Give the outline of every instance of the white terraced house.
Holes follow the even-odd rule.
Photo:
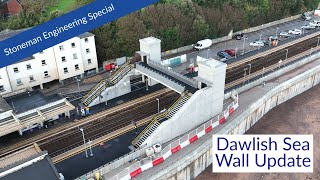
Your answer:
[[[38,88],[43,89],[43,86],[53,81],[58,81],[62,83],[69,79],[76,77],[82,77],[86,74],[94,73],[98,71],[98,66],[95,42],[95,39],[93,34],[87,32],[42,51],[8,66],[0,68],[0,95],[27,88]],[[7,30],[0,32],[0,42],[3,40],[15,35],[28,29],[22,29],[20,30]]]

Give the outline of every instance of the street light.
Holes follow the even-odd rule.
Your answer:
[[[288,57],[288,51],[289,53],[288,49],[284,49],[287,51],[286,53],[286,57],[285,59],[286,61]]]
[[[80,88],[79,84],[80,80],[78,77],[75,77],[75,78],[77,82],[78,87],[78,91],[80,94]]]
[[[160,113],[160,99],[158,98],[156,98],[158,105],[158,113]]]
[[[85,153],[87,159],[88,157],[87,149],[86,145],[84,133],[84,129],[82,128],[80,128],[81,134],[82,132],[83,141],[85,148]]]
[[[262,37],[262,34],[260,34],[259,37],[260,37],[259,41],[261,41]]]
[[[92,149],[92,143],[91,145],[92,142],[89,138],[88,142],[90,151],[90,156],[92,157],[93,156]]]
[[[237,54],[238,48],[237,46],[235,49],[235,58],[237,58]]]
[[[243,50],[242,54],[246,53],[245,52],[245,39],[247,38],[243,38],[244,42],[243,40]]]
[[[276,33],[276,37],[278,37],[278,32],[279,28],[277,27]]]
[[[320,37],[316,37],[318,38],[317,47],[319,46]]]
[[[208,58],[209,54],[210,49],[207,49],[207,60],[209,57]]]
[[[245,85],[246,79],[246,74],[247,68],[245,68],[244,71],[244,80],[243,84]]]
[[[251,63],[247,65],[249,65],[249,77],[251,73]]]

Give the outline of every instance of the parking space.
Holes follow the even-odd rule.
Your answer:
[[[187,54],[187,62],[182,64],[179,66],[172,67],[178,72],[181,73],[187,73],[186,68],[191,64],[196,61],[196,57],[199,56],[205,58],[211,58],[219,60],[222,59],[216,55],[219,51],[223,51],[227,49],[233,49],[237,51],[237,56],[240,56],[241,54],[249,52],[257,49],[260,47],[254,47],[250,46],[250,43],[255,41],[262,40],[267,40],[271,36],[278,36],[282,32],[287,32],[290,30],[298,29],[301,30],[301,27],[308,24],[314,20],[320,20],[320,17],[312,17],[312,20],[306,21],[301,18],[287,22],[277,25],[246,34],[245,35],[246,39],[238,40],[234,39],[219,43],[212,45],[209,49],[205,49],[200,51],[194,52]],[[291,38],[279,38],[279,41],[286,41]],[[309,32],[309,30],[304,30],[306,31],[302,31],[302,34]],[[297,35],[292,35],[293,38]]]

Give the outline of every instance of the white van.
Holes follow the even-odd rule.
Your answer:
[[[209,48],[212,44],[212,40],[210,39],[206,39],[204,40],[198,41],[196,45],[193,47],[197,50],[201,50],[207,48]]]
[[[320,21],[316,20],[314,20],[308,24],[311,26],[318,27],[320,27]]]

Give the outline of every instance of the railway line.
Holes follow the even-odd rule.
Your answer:
[[[240,79],[244,78],[245,75],[249,75],[262,70],[271,66],[279,63],[279,61],[284,64],[288,62],[285,62],[292,57],[307,51],[311,51],[311,48],[316,48],[318,45],[318,38],[310,38],[293,45],[286,47],[279,48],[278,51],[275,51],[264,56],[256,57],[257,58],[252,58],[248,61],[240,63],[236,62],[239,65],[235,66],[233,65],[234,63],[230,64],[230,67],[228,64],[226,75],[226,87],[229,88],[228,84],[234,84],[234,82],[239,80]]]
[[[76,127],[63,134],[60,134],[53,139],[48,139],[38,142],[39,147],[44,150],[48,151],[50,156],[54,157],[67,151],[83,144],[81,132],[78,128],[83,128],[85,133],[86,138],[93,140],[98,138],[123,127],[129,125],[133,121],[135,122],[157,113],[157,109],[158,109],[156,100],[150,101],[149,99],[139,102],[136,104],[128,107],[124,109],[119,112],[114,112],[106,116],[99,117],[98,119],[93,122],[85,124],[86,125]],[[169,91],[159,97],[160,101],[160,108],[168,108],[179,96],[178,94],[172,91]]]
[[[111,109],[107,112],[109,113],[103,112],[95,114],[80,122],[60,131],[50,134],[50,136],[43,136],[42,138],[30,140],[30,143],[36,142],[42,150],[47,150],[50,156],[54,157],[66,152],[83,144],[80,128],[83,128],[85,133],[86,139],[94,140],[114,131],[131,124],[132,121],[137,121],[156,114],[158,109],[155,97],[160,98],[160,108],[168,108],[179,96],[178,94],[172,91],[164,90],[159,91],[159,92],[131,101],[120,109]],[[312,48],[318,51],[318,39],[319,33],[314,33],[314,34],[295,40],[294,43],[289,43],[269,50],[256,55],[228,65],[226,75],[226,89],[234,87],[240,84],[246,73],[250,73],[248,77],[255,77],[262,71],[266,70],[266,71],[275,69],[280,59],[284,64],[291,62],[300,55],[305,55]],[[3,149],[0,149],[0,157],[8,153],[25,146],[29,143],[25,143],[24,145],[20,144]],[[131,83],[135,83],[139,82],[141,77],[135,77],[131,79]]]

